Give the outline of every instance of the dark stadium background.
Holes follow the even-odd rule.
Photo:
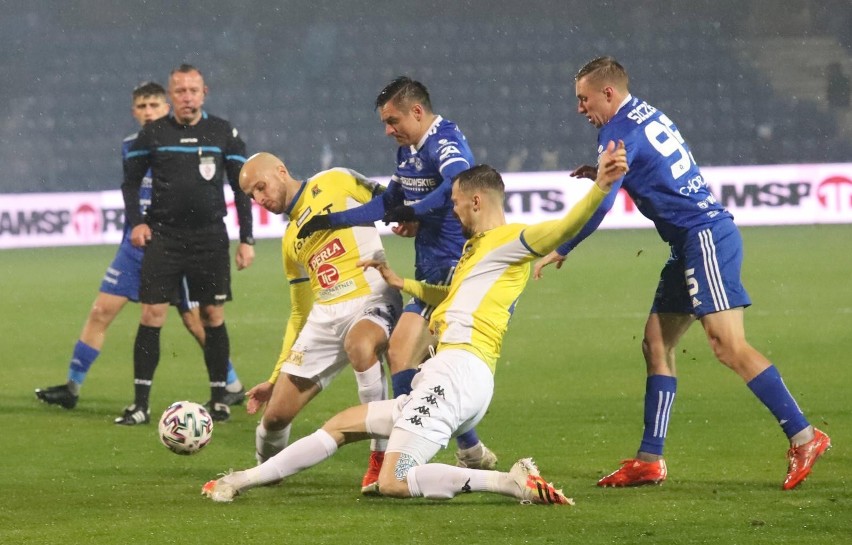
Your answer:
[[[81,1],[27,3],[4,0],[0,32],[1,103],[4,110],[0,132],[1,193],[116,189],[120,182],[119,143],[135,126],[129,114],[131,88],[149,78],[165,84],[170,68],[187,61],[201,68],[211,89],[206,110],[231,120],[242,132],[250,151],[270,150],[293,162],[299,176],[308,175],[326,166],[345,165],[375,176],[391,174],[394,143],[384,136],[372,106],[376,93],[390,79],[402,73],[424,81],[432,93],[436,111],[459,123],[471,142],[478,162],[487,162],[504,171],[564,170],[592,160],[596,133],[575,110],[572,74],[587,60],[603,54],[615,55],[631,73],[632,91],[668,113],[686,136],[700,165],[848,162],[852,154],[849,108],[830,108],[826,99],[826,66],[835,61],[852,75],[852,4],[845,0],[598,1],[463,1],[459,2],[327,1]]]

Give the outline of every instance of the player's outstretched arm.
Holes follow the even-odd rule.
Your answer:
[[[463,160],[449,159],[449,164],[440,170],[442,180],[437,188],[420,201],[412,205],[403,204],[387,210],[383,218],[385,225],[392,223],[402,223],[415,221],[419,218],[443,210],[448,211],[452,208],[451,195],[453,180],[458,174],[470,168],[470,165],[466,159],[458,157]],[[440,149],[435,152],[440,154]]]
[[[449,292],[450,286],[446,285],[433,285],[411,279],[405,279],[401,277],[392,270],[385,261],[373,259],[364,259],[355,264],[365,269],[370,268],[375,268],[382,276],[386,283],[392,287],[410,294],[424,301],[430,305],[435,306],[445,299]]]
[[[270,377],[266,382],[258,384],[247,393],[249,400],[246,407],[248,414],[254,414],[263,408],[271,397],[274,385],[278,380],[282,367],[290,355],[291,349],[304,326],[313,304],[313,293],[309,282],[304,279],[299,279],[294,283],[291,278],[290,290],[291,310],[285,330],[280,353]],[[285,263],[289,263],[285,258]]]
[[[402,188],[396,181],[391,181],[386,191],[380,193],[376,192],[371,200],[359,206],[347,210],[315,215],[302,225],[297,235],[299,239],[305,238],[318,231],[361,225],[371,225],[375,222],[383,219],[387,211],[393,208],[397,202],[402,202]]]
[[[401,277],[391,269],[386,261],[374,259],[364,259],[358,261],[355,265],[364,269],[373,268],[379,272],[386,283],[397,290],[403,290],[404,279]]]
[[[597,176],[595,180],[595,185],[563,218],[533,225],[524,230],[522,235],[526,245],[535,252],[541,255],[548,254],[557,248],[563,241],[575,236],[598,209],[601,203],[609,193],[615,183],[622,178],[628,169],[625,149],[623,141],[616,142],[610,141],[600,157]]]
[[[308,221],[303,224],[297,234],[297,239],[303,239],[308,237],[318,231],[333,229],[329,218],[329,214],[318,214],[308,219]]]

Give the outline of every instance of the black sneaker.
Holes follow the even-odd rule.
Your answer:
[[[226,391],[223,397],[222,402],[230,406],[234,406],[241,405],[245,399],[246,395],[245,387],[236,392]]]
[[[35,389],[35,394],[38,399],[48,404],[59,405],[66,409],[72,409],[76,406],[79,396],[72,393],[67,384],[63,384],[56,386],[48,387],[43,389],[39,388]]]
[[[214,422],[222,422],[227,421],[230,417],[230,407],[226,403],[220,402],[214,402],[211,400],[204,404],[204,406],[208,411]]]
[[[118,425],[132,426],[142,424],[148,424],[150,421],[150,412],[149,407],[137,406],[133,404],[125,408],[123,415],[114,419],[114,423]]]

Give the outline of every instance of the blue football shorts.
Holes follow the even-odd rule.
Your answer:
[[[121,243],[112,262],[106,270],[100,288],[100,292],[127,298],[131,301],[139,302],[140,271],[144,251],[133,246],[126,237]]]
[[[690,231],[682,244],[672,245],[670,257],[662,270],[651,310],[652,313],[669,313],[692,314],[699,318],[705,315],[734,308],[750,306],[751,301],[741,281],[741,270],[743,258],[742,238],[733,220],[726,218]]]
[[[144,250],[134,247],[130,242],[129,238],[124,238],[120,244],[115,256],[104,275],[99,291],[103,293],[124,297],[133,302],[139,302],[139,293],[142,262]],[[172,302],[182,313],[198,306],[199,303],[189,300],[189,286],[185,277],[181,280],[176,300]]]
[[[446,285],[450,283],[455,266],[455,262],[452,266],[446,267],[435,267],[427,270],[415,269],[415,279],[419,281],[435,285]],[[418,314],[428,321],[434,308],[418,298],[412,297],[403,308],[403,312],[413,312]]]

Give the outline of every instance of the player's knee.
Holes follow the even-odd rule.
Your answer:
[[[733,343],[711,342],[711,344],[714,354],[719,361],[726,366],[732,369],[737,370],[746,356],[747,351],[747,347],[738,343]]]
[[[389,474],[384,472],[380,475],[378,483],[380,492],[384,496],[398,498],[406,498],[411,497],[406,479],[400,480],[392,473]]]
[[[668,347],[662,339],[658,338],[650,338],[646,335],[642,341],[642,351],[646,361],[664,361],[673,349],[673,347]]]
[[[91,321],[105,327],[109,325],[113,321],[117,314],[117,312],[111,308],[100,304],[96,302],[93,305],[90,311],[89,318]]]
[[[168,304],[143,304],[142,306],[140,323],[143,325],[153,327],[161,327],[164,325],[169,306]]]
[[[354,340],[347,338],[344,344],[344,348],[353,367],[358,371],[364,371],[370,368],[378,359],[376,348],[372,343],[364,339]]]
[[[279,431],[291,424],[293,417],[271,406],[267,406],[262,419],[263,426],[268,430],[273,431]]]
[[[199,307],[201,321],[204,327],[219,327],[225,322],[224,305],[203,305]]]

